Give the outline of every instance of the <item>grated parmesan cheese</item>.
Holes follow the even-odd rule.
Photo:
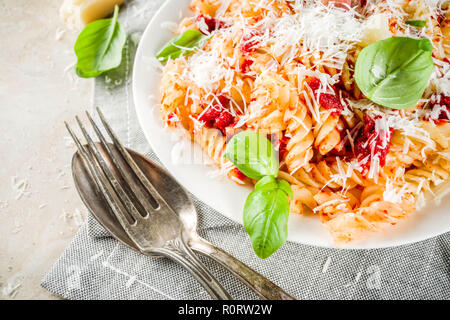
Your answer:
[[[12,189],[16,192],[15,199],[17,200],[21,199],[24,196],[28,197],[31,193],[30,188],[31,190],[31,186],[26,178],[20,179],[16,176],[13,176],[11,180],[11,185]]]
[[[326,273],[331,263],[331,257],[328,257],[324,264],[322,269],[322,273]]]

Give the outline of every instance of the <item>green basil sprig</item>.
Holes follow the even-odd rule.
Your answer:
[[[422,28],[426,26],[427,25],[426,21],[422,20],[407,20],[409,21],[405,21],[405,23],[415,27]]]
[[[426,87],[434,67],[432,59],[432,43],[427,39],[417,39],[406,37],[394,37],[379,41],[364,48],[360,53],[357,59],[355,70],[355,79],[359,88],[367,98],[379,104],[390,108],[399,109],[404,109],[409,108],[415,105],[421,97]]]
[[[251,239],[253,249],[259,258],[265,259],[270,256],[284,244],[287,238],[288,230],[289,204],[289,195],[292,199],[293,194],[289,183],[284,180],[276,179],[272,176],[266,176],[256,183],[254,191],[251,192],[247,198],[244,207],[243,218],[244,226]]]
[[[113,17],[109,19],[104,19],[95,21],[87,25],[80,34],[77,39],[74,48],[77,58],[76,71],[79,76],[86,78],[98,76],[106,71],[117,68],[120,64],[122,59],[122,52],[126,39],[126,33],[117,20],[119,8],[116,4],[114,11]]]
[[[270,141],[264,136],[256,132],[250,130],[246,130],[237,134],[228,142],[224,157],[233,162],[240,171],[250,178],[258,180],[267,175],[277,176],[279,167],[278,155]]]
[[[250,130],[246,130],[237,134],[231,138],[227,145],[224,156],[235,164],[239,170],[249,177],[255,179],[260,179],[256,184],[254,189],[247,198],[244,206],[243,217],[244,226],[251,239],[253,248],[258,257],[265,259],[271,255],[281,247],[285,242],[287,238],[287,225],[289,214],[289,197],[292,197],[292,191],[289,183],[284,180],[275,178],[278,174],[279,164],[278,159],[278,155],[270,141],[264,136],[256,132]]]
[[[175,59],[182,55],[186,55],[190,53],[203,46],[208,38],[210,37],[205,35],[199,31],[195,29],[189,29],[180,35],[176,37],[171,40],[158,52],[156,56],[160,62],[165,62],[170,59]]]

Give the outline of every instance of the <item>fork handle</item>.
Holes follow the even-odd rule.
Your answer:
[[[205,239],[199,237],[194,239],[190,239],[189,244],[192,249],[211,258],[220,264],[229,271],[248,287],[258,294],[261,298],[271,300],[297,300],[272,282],[231,255],[221,249],[216,247]]]
[[[196,278],[196,279],[215,300],[232,300],[231,296],[222,286],[195,255],[189,247],[181,239],[177,239],[167,243],[167,244],[164,248],[158,249],[158,252],[173,260],[182,266]]]

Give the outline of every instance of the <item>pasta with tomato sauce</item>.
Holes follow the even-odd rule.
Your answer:
[[[250,129],[266,135],[273,143],[279,154],[280,162],[279,176],[291,184],[293,192],[290,207],[291,214],[301,214],[308,210],[317,215],[338,244],[363,239],[406,218],[422,205],[421,200],[426,192],[447,192],[450,169],[450,62],[449,1],[377,0],[372,1],[352,0],[193,0],[191,6],[193,15],[180,22],[179,33],[195,28],[207,37],[205,45],[190,53],[168,61],[163,70],[161,90],[161,112],[165,123],[170,127],[183,127],[223,172],[238,183],[254,183],[223,157],[227,142],[237,132]],[[373,102],[363,94],[355,79],[356,62],[363,49],[372,44],[391,37],[405,37],[430,40],[434,67],[423,95],[414,107],[407,109],[391,109]],[[425,26],[419,27],[410,24],[411,20],[424,22]]]

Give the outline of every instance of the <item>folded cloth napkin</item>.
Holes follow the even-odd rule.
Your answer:
[[[344,250],[317,247],[288,242],[270,258],[262,261],[253,253],[249,239],[243,227],[227,218],[193,197],[199,216],[199,233],[209,241],[225,250],[253,268],[299,299],[450,299],[450,233],[416,243],[392,248],[365,250]],[[69,299],[210,299],[209,295],[184,269],[168,259],[147,257],[137,253],[114,240],[93,218],[89,218],[87,223],[82,227],[70,245],[42,281],[43,287],[56,294]],[[137,39],[162,1],[133,0],[121,9],[120,21],[130,35],[124,54],[124,62],[120,69],[97,79],[95,85],[94,106],[100,106],[119,137],[127,146],[146,155],[153,160],[158,161],[145,139],[137,121],[131,94],[131,72]],[[214,262],[204,257],[200,258],[235,299],[256,299],[257,296]]]

